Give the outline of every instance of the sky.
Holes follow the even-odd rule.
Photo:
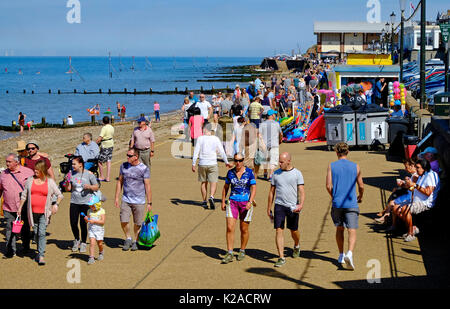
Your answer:
[[[67,7],[68,2],[74,0],[0,0],[0,55],[29,56],[106,56],[110,51],[112,56],[133,56],[206,57],[222,56],[262,57],[282,53],[290,54],[293,49],[303,52],[317,41],[313,31],[313,22],[318,21],[366,21],[369,10],[367,3],[379,1],[381,11],[380,18],[384,24],[393,10],[400,17],[398,0],[282,0],[194,0],[75,0],[80,2],[80,23],[68,23],[66,16],[73,6]],[[450,9],[448,0],[427,0],[427,19],[434,22],[438,13]],[[406,14],[409,14],[409,2],[416,6],[420,0],[408,0]],[[418,13],[416,19],[421,18]]]

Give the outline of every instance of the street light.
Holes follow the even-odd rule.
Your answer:
[[[390,52],[389,51],[389,46],[388,35],[390,32],[390,23],[388,22],[386,22],[385,27],[385,32],[386,38],[385,36],[386,46],[386,53]]]
[[[390,16],[391,26],[391,57],[394,64],[394,28],[395,18],[396,16],[394,12],[392,12]]]
[[[384,48],[385,34],[386,36],[385,31],[385,30],[384,27],[381,31],[381,35],[380,39],[381,43],[381,48],[383,54],[384,52]]]
[[[400,82],[404,81],[403,80],[403,54],[404,44],[403,46],[404,38],[404,13],[406,6],[406,0],[399,0],[400,7],[401,13],[400,33],[400,51],[399,55],[400,69]]]

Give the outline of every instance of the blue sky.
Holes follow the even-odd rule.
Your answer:
[[[365,7],[369,0],[282,0],[198,0],[194,1],[180,0],[81,0],[81,24],[69,24],[66,20],[67,12],[71,9],[66,7],[67,0],[0,0],[0,55],[13,51],[15,56],[35,55],[40,56],[104,56],[110,51],[112,55],[135,56],[265,56],[276,53],[290,53],[292,49],[300,48],[303,52],[317,40],[313,32],[313,21],[365,21],[369,8]],[[445,11],[450,8],[447,0],[427,0],[427,19],[434,21],[438,11]],[[379,0],[381,5],[381,18],[385,23],[393,9],[399,17],[399,4],[397,0]],[[410,1],[416,7],[420,0],[414,0]]]

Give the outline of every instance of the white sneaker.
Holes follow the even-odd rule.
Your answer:
[[[343,253],[339,255],[338,259],[338,263],[342,264],[346,263],[344,262],[345,254]]]
[[[84,253],[87,252],[87,244],[85,243],[81,243],[80,246],[80,253]]]
[[[420,233],[419,228],[415,226],[414,225],[413,232],[414,237],[415,236]]]
[[[352,256],[350,256],[346,255],[344,258],[345,265],[347,269],[353,270],[355,269]]]
[[[74,240],[73,243],[72,248],[72,252],[78,252],[79,248],[80,242],[76,240]]]

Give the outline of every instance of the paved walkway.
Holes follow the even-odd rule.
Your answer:
[[[263,180],[257,180],[257,205],[251,227],[246,260],[223,265],[219,264],[225,253],[225,214],[220,210],[219,201],[216,210],[204,210],[200,204],[201,195],[197,175],[191,172],[191,159],[173,158],[171,152],[175,138],[169,137],[158,142],[156,148],[156,156],[152,161],[151,180],[154,210],[159,216],[160,238],[152,249],[122,252],[123,236],[119,221],[119,211],[113,205],[115,181],[103,184],[101,190],[110,199],[105,203],[106,215],[105,260],[87,266],[88,254],[73,254],[70,249],[72,238],[69,222],[69,208],[70,195],[66,193],[58,214],[54,217],[48,229],[46,266],[40,267],[29,256],[0,261],[0,288],[158,288],[207,289],[211,288],[240,289],[254,288],[262,289],[335,288],[355,288],[368,287],[367,278],[371,278],[371,273],[379,273],[381,284],[369,285],[375,287],[406,287],[416,284],[426,273],[418,240],[406,244],[401,238],[387,238],[385,233],[373,228],[373,216],[382,209],[382,203],[390,194],[384,190],[392,186],[402,165],[398,163],[387,162],[384,155],[363,150],[351,152],[348,158],[360,164],[365,184],[365,193],[360,215],[357,245],[354,253],[355,271],[340,269],[336,261],[338,254],[334,236],[335,229],[330,216],[330,199],[325,188],[326,169],[329,162],[336,160],[334,152],[325,151],[325,143],[304,143],[283,144],[280,150],[292,153],[294,166],[302,171],[305,179],[306,202],[300,217],[301,247],[301,257],[295,260],[290,257],[293,245],[289,233],[285,232],[287,259],[286,265],[280,268],[273,268],[276,258],[275,233],[266,214],[266,207],[269,183]],[[117,175],[120,164],[126,160],[125,150],[114,152],[112,175]],[[75,271],[80,264],[80,283],[69,283]],[[216,196],[218,202],[224,184],[223,177],[219,182]],[[220,162],[220,175],[225,176],[226,167]],[[239,248],[239,238],[237,230],[235,248]],[[3,252],[5,243],[3,239],[0,245]]]

